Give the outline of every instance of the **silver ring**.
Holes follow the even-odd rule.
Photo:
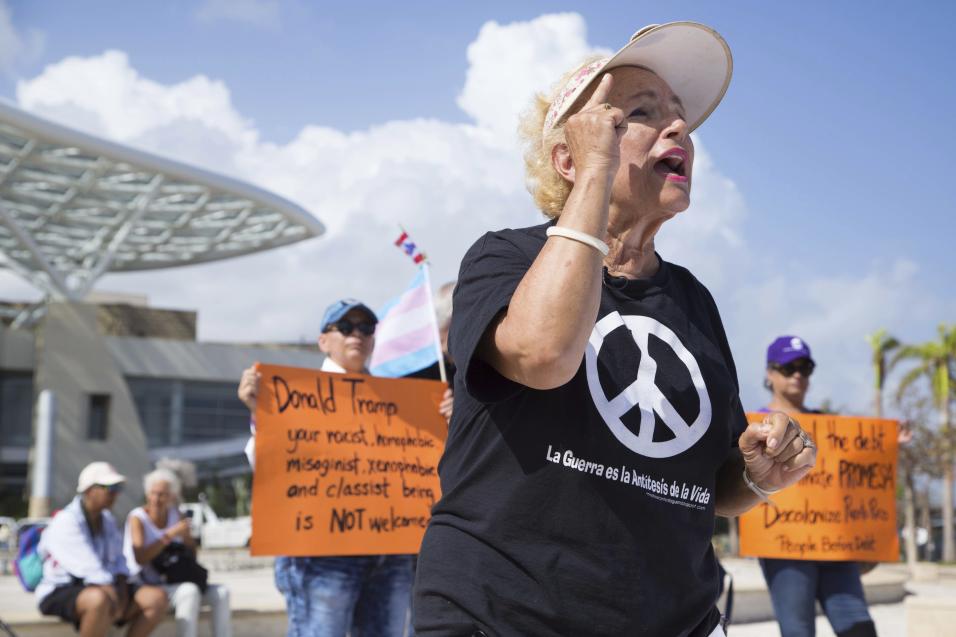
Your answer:
[[[808,448],[812,449],[816,448],[814,443],[810,436],[806,432],[801,429],[799,432],[799,437],[803,443],[805,449]]]

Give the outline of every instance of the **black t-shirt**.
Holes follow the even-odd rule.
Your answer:
[[[421,546],[414,602],[415,629],[422,634],[460,635],[479,629],[490,635],[639,635],[674,637],[709,635],[720,619],[714,605],[718,588],[717,564],[710,541],[713,532],[716,472],[728,457],[746,423],[738,395],[736,372],[717,309],[710,294],[686,269],[664,262],[651,280],[628,280],[604,274],[600,311],[585,358],[571,382],[550,391],[533,390],[507,380],[474,355],[483,333],[504,308],[545,242],[546,225],[488,233],[469,250],[461,265],[450,336],[451,354],[459,365],[455,389],[456,405],[440,470],[442,493]]]

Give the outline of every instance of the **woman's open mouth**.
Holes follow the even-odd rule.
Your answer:
[[[687,153],[681,148],[677,147],[667,151],[654,165],[654,171],[663,176],[665,180],[686,183],[688,179],[686,172]]]

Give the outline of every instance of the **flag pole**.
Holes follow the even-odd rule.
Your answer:
[[[441,342],[440,333],[438,328],[437,319],[433,297],[428,261],[427,259],[422,262],[421,266],[423,269],[430,313],[434,339],[437,351],[441,381],[447,383],[447,376]]]

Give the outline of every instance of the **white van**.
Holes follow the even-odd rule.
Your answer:
[[[248,547],[251,536],[251,517],[247,516],[225,519],[219,517],[204,498],[200,497],[200,502],[180,504],[182,514],[190,518],[190,532],[203,548],[227,548]]]

